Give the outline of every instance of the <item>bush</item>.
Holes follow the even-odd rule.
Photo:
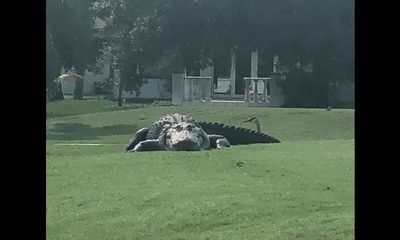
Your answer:
[[[113,82],[110,80],[106,80],[108,81],[102,81],[94,82],[95,86],[94,90],[95,94],[102,95],[108,95],[113,94]]]
[[[325,83],[316,79],[314,74],[305,72],[302,68],[295,68],[289,72],[283,85],[283,92],[286,96],[284,105],[287,107],[326,107],[327,103],[327,87]]]

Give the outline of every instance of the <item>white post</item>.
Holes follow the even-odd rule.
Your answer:
[[[258,77],[258,50],[254,51],[252,51],[251,54],[251,77]]]
[[[202,96],[203,98],[204,96],[205,100],[210,101],[211,99],[212,84],[213,76],[213,67],[211,66],[209,66],[204,69],[200,69],[200,76],[203,77],[208,77],[206,79],[202,79],[202,92],[203,90]],[[208,78],[212,78],[210,79],[209,80]]]
[[[258,50],[251,52],[251,77],[253,78],[257,78],[258,76]],[[253,80],[251,81],[254,82],[254,102],[258,102],[258,82]]]
[[[230,94],[232,98],[235,96],[235,91],[236,73],[236,57],[234,49],[232,49],[231,52],[231,64],[230,81]]]
[[[267,93],[267,84],[268,80],[263,80],[263,91],[262,102],[266,102],[266,101],[267,97],[266,99]]]
[[[245,102],[250,102],[249,93],[249,86],[251,82],[250,80],[246,79],[244,79],[245,83]]]
[[[255,84],[254,93],[254,102],[259,103],[258,98],[258,80],[253,80]]]
[[[278,72],[279,60],[279,55],[275,55],[273,58],[273,73],[274,73]]]
[[[184,94],[184,73],[179,73],[177,74],[172,74],[172,104],[175,105],[182,105],[183,100],[185,95]]]
[[[189,99],[187,100],[192,101],[194,100],[194,82],[192,78],[188,78],[190,79],[186,79],[188,80],[189,88]]]
[[[279,82],[280,82],[281,75],[272,75],[270,81],[270,95],[271,99],[270,102],[270,106],[279,107],[283,106],[284,100],[284,96],[282,92],[282,88],[276,83]]]

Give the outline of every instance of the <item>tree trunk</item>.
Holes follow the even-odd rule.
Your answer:
[[[85,68],[81,67],[79,68],[77,68],[77,74],[83,77],[81,78],[77,77],[75,81],[74,97],[72,98],[76,99],[80,99],[79,100],[83,99],[83,95],[84,81]]]
[[[64,100],[64,96],[62,90],[62,86],[61,82],[56,79],[50,85],[47,91],[48,100],[50,101],[63,100]]]
[[[119,86],[118,101],[118,106],[122,106],[122,98],[123,86],[121,82],[120,82]]]

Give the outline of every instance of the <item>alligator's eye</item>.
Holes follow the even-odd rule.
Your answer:
[[[189,131],[192,131],[193,127],[192,125],[188,125],[187,127],[186,125],[186,129]]]
[[[179,132],[180,131],[183,129],[181,125],[177,125],[176,128]]]

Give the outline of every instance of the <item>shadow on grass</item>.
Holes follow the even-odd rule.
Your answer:
[[[133,136],[138,129],[137,125],[128,125],[120,124],[101,127],[92,127],[89,125],[77,123],[55,123],[53,128],[47,132],[46,137],[49,140],[90,140],[97,139],[102,136],[119,135],[125,135],[125,134]]]
[[[87,105],[89,106],[84,106],[80,109],[76,109],[72,112],[65,113],[65,111],[60,112],[58,111],[52,111],[46,110],[46,119],[54,118],[59,117],[66,117],[84,114],[95,113],[103,112],[122,111],[135,109],[144,108],[144,106],[140,105],[129,105],[120,107],[114,106],[105,107],[99,108],[96,106],[91,106]]]
[[[66,114],[56,113],[50,112],[46,112],[46,118],[50,118],[61,117],[65,117],[77,115],[79,114]]]

